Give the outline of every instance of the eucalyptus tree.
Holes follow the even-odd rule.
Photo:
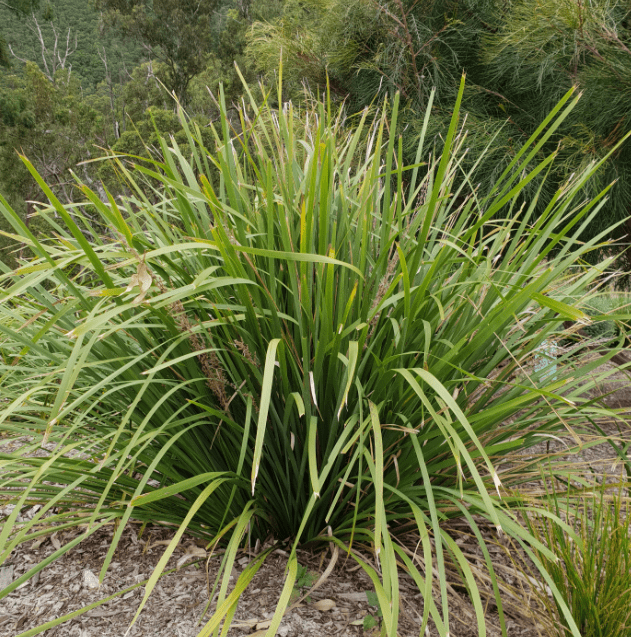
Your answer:
[[[16,14],[24,16],[32,13],[40,4],[39,0],[1,0],[0,5],[6,7]],[[0,33],[0,66],[9,67],[10,65],[10,57],[5,39]]]
[[[204,70],[213,42],[211,23],[215,13],[221,4],[220,0],[199,0],[195,2],[175,0],[96,0],[96,7],[103,11],[106,22],[126,35],[136,39],[142,43],[151,58],[161,61],[168,66],[167,88],[175,93],[181,102],[186,103],[187,89],[191,79]]]

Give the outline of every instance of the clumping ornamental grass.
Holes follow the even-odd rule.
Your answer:
[[[3,441],[23,440],[20,450],[0,455],[0,497],[15,506],[0,531],[0,563],[19,545],[52,531],[80,527],[80,533],[0,593],[0,599],[106,524],[117,523],[99,578],[104,578],[122,534],[129,521],[170,526],[174,535],[146,586],[134,623],[184,533],[206,539],[223,557],[212,594],[214,612],[205,616],[199,635],[227,634],[241,594],[274,548],[285,547],[289,554],[284,586],[267,635],[274,636],[296,585],[298,544],[319,543],[358,562],[372,580],[384,635],[397,635],[400,573],[408,572],[422,593],[423,630],[430,621],[443,637],[451,631],[447,569],[456,564],[475,608],[480,636],[485,634],[485,612],[472,567],[443,525],[451,518],[466,518],[479,540],[492,578],[504,634],[506,630],[497,578],[476,519],[515,539],[540,567],[574,636],[580,636],[566,602],[534,553],[554,560],[552,551],[518,522],[519,501],[507,490],[524,478],[504,458],[556,431],[575,428],[605,412],[578,385],[599,363],[569,366],[559,358],[555,376],[531,372],[536,349],[561,329],[563,320],[589,320],[575,305],[599,276],[599,269],[576,266],[600,238],[582,244],[576,238],[606,202],[606,191],[588,203],[579,194],[599,164],[591,165],[557,192],[541,216],[534,216],[536,202],[520,195],[533,178],[544,178],[555,156],[542,157],[541,149],[577,101],[570,91],[515,156],[488,196],[480,197],[459,167],[466,150],[466,127],[458,124],[464,78],[441,156],[429,164],[402,165],[402,142],[397,133],[398,98],[374,115],[364,112],[348,128],[343,113],[332,113],[328,102],[300,110],[279,98],[280,109],[251,101],[234,130],[223,100],[213,149],[201,146],[201,131],[182,118],[189,142],[184,146],[162,138],[159,159],[111,157],[128,195],[103,198],[77,177],[77,204],[62,205],[27,160],[23,160],[51,203],[38,205],[38,216],[51,227],[48,240],[36,239],[1,197],[0,209],[34,257],[3,276],[0,292],[0,424]],[[230,589],[229,578],[238,550],[258,543],[264,546]],[[30,636],[81,614],[77,611],[22,634]],[[432,107],[430,101],[417,147],[421,158]],[[415,552],[397,537],[415,530],[419,544]],[[42,506],[29,521],[17,516],[33,504]],[[44,458],[32,455],[44,444],[50,451]]]
[[[567,488],[565,494],[548,485],[547,510],[568,521],[569,529],[562,528],[551,519],[540,513],[532,514],[527,520],[530,531],[552,551],[555,560],[537,551],[538,556],[569,609],[583,637],[628,637],[631,633],[631,548],[629,502],[620,486],[603,484],[586,491]],[[558,601],[546,594],[545,587],[533,589],[549,620],[549,635],[566,637],[572,634]]]

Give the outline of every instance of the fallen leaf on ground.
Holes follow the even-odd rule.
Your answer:
[[[199,547],[193,546],[187,548],[186,553],[178,560],[176,565],[178,569],[182,567],[188,560],[198,558],[204,558],[208,555],[205,550]]]
[[[334,601],[330,599],[324,599],[316,602],[311,605],[315,609],[323,612],[328,611],[336,607],[336,605]]]
[[[55,550],[59,550],[61,547],[61,543],[58,537],[57,538],[58,532],[54,533],[50,537],[51,542]]]

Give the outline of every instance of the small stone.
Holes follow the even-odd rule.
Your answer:
[[[13,581],[14,565],[10,565],[5,567],[0,568],[0,591],[1,591],[8,587]]]
[[[95,574],[91,571],[86,568],[83,572],[83,584],[84,588],[93,589],[98,588],[100,584],[98,579]]]

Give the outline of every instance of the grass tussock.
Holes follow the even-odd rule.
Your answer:
[[[54,560],[104,524],[117,525],[100,577],[105,575],[127,522],[132,520],[171,526],[175,534],[147,585],[139,613],[185,531],[225,551],[213,595],[217,609],[199,633],[204,637],[230,625],[239,597],[272,549],[262,551],[229,590],[229,576],[239,548],[272,538],[289,551],[286,581],[268,635],[274,635],[299,577],[295,547],[306,541],[325,541],[350,554],[372,578],[385,635],[397,635],[400,570],[408,571],[423,594],[423,618],[445,636],[450,632],[445,556],[457,564],[476,611],[479,634],[485,634],[484,606],[467,559],[443,526],[448,519],[482,517],[497,530],[553,559],[552,551],[520,524],[514,509],[522,505],[503,489],[524,480],[503,458],[560,429],[579,427],[603,410],[585,397],[585,380],[598,362],[582,365],[559,358],[554,376],[533,370],[533,358],[543,342],[558,335],[564,320],[590,321],[575,305],[597,278],[600,270],[577,265],[599,238],[583,244],[576,239],[606,201],[606,191],[588,203],[578,196],[598,165],[591,165],[557,192],[543,214],[535,218],[536,202],[520,196],[533,177],[546,173],[555,156],[541,156],[541,149],[577,101],[569,92],[507,167],[488,196],[481,198],[460,169],[467,136],[458,119],[462,84],[442,154],[431,163],[403,166],[397,100],[374,116],[359,114],[352,128],[324,102],[303,112],[279,99],[280,110],[251,101],[234,130],[221,98],[221,121],[211,127],[215,147],[203,148],[201,132],[182,117],[188,144],[161,139],[161,157],[149,163],[125,156],[112,159],[129,195],[102,199],[78,179],[83,203],[63,206],[25,158],[24,162],[51,201],[37,212],[50,227],[50,240],[38,241],[2,198],[0,208],[34,258],[2,276],[0,298],[2,433],[25,444],[15,453],[1,453],[0,495],[16,505],[0,531],[0,561],[20,544],[55,529],[81,526],[82,534],[50,557]],[[419,550],[409,553],[396,541],[399,531],[418,532]],[[573,635],[579,635],[560,590],[552,589]],[[19,511],[35,503],[42,506],[30,521],[18,522]],[[46,565],[41,562],[0,594],[5,596]],[[421,158],[432,107],[429,103],[416,157]],[[32,455],[43,444],[52,451],[45,458]]]
[[[531,513],[527,518],[528,529],[551,551],[553,557],[536,550],[536,559],[549,575],[547,583],[535,572],[528,578],[532,583],[541,582],[531,590],[545,617],[548,634],[563,637],[571,635],[572,630],[557,598],[552,595],[551,584],[560,594],[583,637],[624,637],[631,634],[631,555],[629,503],[624,486],[604,483],[591,489],[568,488],[560,493],[548,484],[547,502],[543,510]],[[565,520],[564,526],[555,522],[556,517]]]

